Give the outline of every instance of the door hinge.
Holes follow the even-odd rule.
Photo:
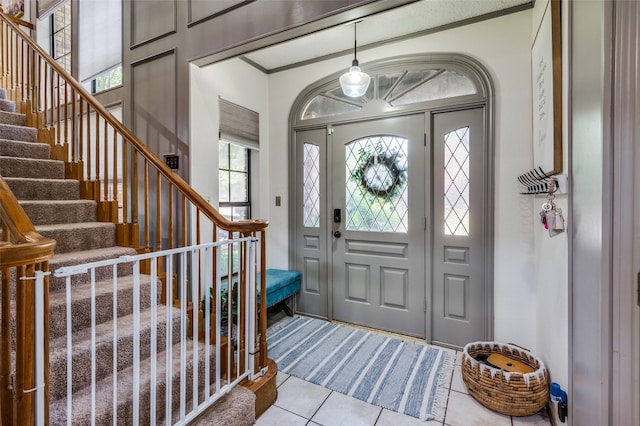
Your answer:
[[[640,306],[640,272],[638,272],[637,279],[637,305]]]
[[[425,314],[427,312],[428,304],[426,297],[424,300],[424,310]]]
[[[424,231],[427,231],[427,219],[425,215],[424,220]]]
[[[424,135],[424,145],[426,148],[427,144],[427,135],[426,133],[422,134]]]

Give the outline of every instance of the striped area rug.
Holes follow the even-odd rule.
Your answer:
[[[307,317],[297,316],[281,326],[276,325],[268,330],[267,339],[270,358],[276,362],[280,371],[381,407],[425,420],[444,420],[448,387],[455,356],[443,350],[427,345],[409,342],[379,334]]]

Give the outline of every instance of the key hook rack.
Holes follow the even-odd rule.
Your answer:
[[[540,166],[521,175],[517,179],[523,189],[520,193],[525,195],[548,194],[552,189],[552,193],[566,193],[566,177],[563,175],[552,176],[545,173]]]

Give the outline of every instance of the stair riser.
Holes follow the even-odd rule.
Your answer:
[[[37,142],[37,129],[28,127],[7,125],[8,124],[0,124],[0,139],[5,139],[18,141],[31,142]],[[0,99],[0,105],[2,102]]]
[[[95,278],[96,282],[103,281],[112,277],[113,275],[113,268],[109,266],[95,268]],[[59,291],[66,289],[66,279],[50,275],[50,292]],[[90,282],[91,278],[89,274],[83,274],[72,277],[72,287],[79,284],[85,284]],[[124,264],[118,266],[118,276],[121,277],[132,274],[133,268],[131,264]],[[64,265],[51,265],[50,270],[53,271]]]
[[[83,201],[60,203],[36,203],[28,201],[24,201],[20,203],[31,221],[35,226],[53,224],[53,223],[60,224],[88,222],[96,222],[96,203],[92,201]]]
[[[18,178],[6,178],[5,180],[18,200],[75,200],[79,199],[79,182],[72,180],[30,180]]]
[[[129,425],[134,424],[147,425],[151,423],[150,408],[151,393],[147,383],[143,382],[140,387],[139,408],[139,416],[138,423],[133,422],[133,410],[132,395],[128,393],[127,398],[119,398],[117,404],[117,414],[118,418],[117,425]],[[160,365],[158,369],[156,392],[156,424],[164,424],[166,405],[166,383],[164,365]],[[95,422],[96,426],[113,426],[113,407],[111,399],[107,400],[97,399]],[[181,392],[179,370],[176,365],[175,352],[174,350],[174,363],[171,381],[171,405],[174,418],[179,415]],[[73,402],[72,425],[85,426],[90,420],[90,407],[82,402]],[[50,414],[51,425],[66,425],[66,399],[52,402]],[[193,365],[190,361],[185,367],[185,386],[184,393],[187,404],[187,412],[191,410],[192,404],[190,400],[193,393]],[[198,376],[199,402],[204,402],[204,373],[205,363],[204,352],[200,351],[198,363]],[[215,354],[212,349],[209,360],[211,374],[210,383],[212,390],[215,385]],[[102,385],[108,389],[101,389],[105,394],[112,395],[113,389],[111,383]],[[131,383],[123,385],[118,382],[120,390],[124,387],[131,388]],[[164,364],[166,360],[162,357],[158,362]],[[148,369],[142,373],[149,377]]]
[[[50,292],[63,291],[66,287],[66,278],[57,277],[52,273],[61,268],[84,263],[90,263],[126,256],[136,255],[136,250],[131,248],[117,247],[106,252],[98,253],[83,253],[81,259],[72,255],[60,256],[54,256],[49,263],[50,271],[52,271],[49,284]],[[95,268],[95,281],[99,282],[112,279],[113,275],[113,268],[109,266]],[[128,262],[118,265],[117,276],[122,277],[133,274],[133,264]],[[89,283],[92,280],[90,274],[80,274],[72,277],[72,286]]]
[[[0,142],[0,155],[2,156],[26,158],[39,159],[50,159],[50,145],[42,143],[25,142],[2,139]]]
[[[91,302],[90,298],[85,298],[79,299],[74,296],[72,291],[71,313],[72,317],[72,332],[76,332],[80,330],[91,326]],[[60,303],[50,306],[50,339],[54,339],[66,334],[67,328],[66,319],[67,311],[67,307],[65,303]],[[98,294],[95,301],[96,323],[99,324],[113,320],[113,310],[114,300],[113,293]],[[128,287],[117,292],[117,317],[129,315],[133,313],[133,288]],[[140,286],[140,309],[144,310],[151,306],[151,287],[149,281]],[[159,295],[156,295],[156,303],[160,300]]]
[[[43,237],[54,239],[56,243],[55,253],[66,253],[84,250],[89,250],[114,246],[116,244],[115,237],[115,226],[112,224],[105,224],[106,226],[91,228],[43,230],[36,229]]]
[[[50,179],[64,179],[65,175],[65,169],[64,162],[59,161],[27,159],[10,157],[0,157],[0,168],[3,177],[16,177],[27,178]]]
[[[67,353],[66,348],[62,349],[50,348],[50,400],[56,400],[66,396],[67,386]],[[72,375],[73,391],[75,392],[91,384],[91,349],[88,342],[83,342],[82,348],[74,342],[72,368]],[[110,335],[108,340],[96,343],[96,382],[111,375],[113,370],[113,341]],[[133,331],[131,327],[123,328],[118,330],[119,336],[117,345],[118,371],[121,371],[133,365]],[[149,358],[151,351],[151,328],[147,326],[141,327],[140,334],[140,359]],[[163,352],[166,348],[166,322],[164,319],[158,323],[157,332],[157,353]],[[180,320],[174,317],[172,325],[173,345],[179,341],[180,333]],[[57,339],[55,343],[60,343],[65,339]]]
[[[16,106],[14,102],[6,100],[7,99],[0,99],[0,111],[2,111],[14,113],[16,110]]]
[[[26,126],[26,115],[13,113],[12,112],[0,111],[0,124],[7,124],[17,126]]]

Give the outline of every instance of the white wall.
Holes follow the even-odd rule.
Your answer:
[[[551,238],[538,220],[534,220],[533,229],[535,250],[534,255],[534,281],[537,292],[536,320],[537,324],[536,355],[544,361],[550,374],[550,380],[559,383],[566,392],[569,384],[568,372],[569,334],[568,264],[568,232],[564,233]],[[568,90],[567,75],[568,57],[567,53],[568,41],[567,33],[568,23],[568,14],[566,8],[562,11],[563,23],[563,145],[563,170],[565,175],[568,170],[568,131],[567,108]],[[533,10],[532,29],[532,40],[535,35],[548,1],[537,1]],[[559,195],[555,201],[557,206],[562,209],[566,225],[571,226],[566,192],[567,188],[563,188],[564,195]],[[531,215],[537,219],[542,204],[547,200],[545,196],[536,196]]]
[[[269,169],[269,151],[268,124],[269,120],[268,97],[268,77],[239,59],[234,59],[203,68],[191,65],[190,79],[190,126],[191,130],[190,169],[190,183],[208,201],[217,208],[218,205],[218,169],[219,97],[220,97],[259,113],[260,150],[257,156],[252,154],[252,171],[258,170],[258,179],[254,179],[252,190],[252,218],[268,219],[268,197],[259,195],[269,193]],[[255,162],[258,157],[257,168]]]
[[[519,195],[517,176],[531,168],[531,128],[530,59],[532,11],[525,11],[503,17],[374,49],[359,52],[360,63],[400,55],[435,52],[456,52],[474,57],[488,69],[495,86],[495,173],[495,294],[495,340],[520,344],[536,351],[536,289],[534,277],[533,199]],[[217,189],[203,182],[203,176],[213,176],[206,168],[213,168],[211,161],[218,156],[211,147],[201,146],[217,128],[217,106],[212,105],[218,93],[240,96],[248,95],[263,106],[262,100],[268,100],[269,121],[266,145],[261,151],[261,166],[266,160],[268,167],[261,168],[261,186],[267,194],[260,217],[269,220],[268,239],[268,267],[288,268],[288,169],[287,158],[290,110],[298,94],[315,81],[347,68],[353,58],[347,56],[274,74],[268,77],[268,95],[263,87],[264,75],[259,79],[261,90],[252,90],[244,85],[238,86],[223,76],[225,71],[230,76],[237,75],[242,66],[222,64],[192,72],[192,113],[201,108],[205,117],[191,117],[192,184],[200,191],[217,199]],[[276,207],[271,201],[276,196],[282,196],[282,207]]]

